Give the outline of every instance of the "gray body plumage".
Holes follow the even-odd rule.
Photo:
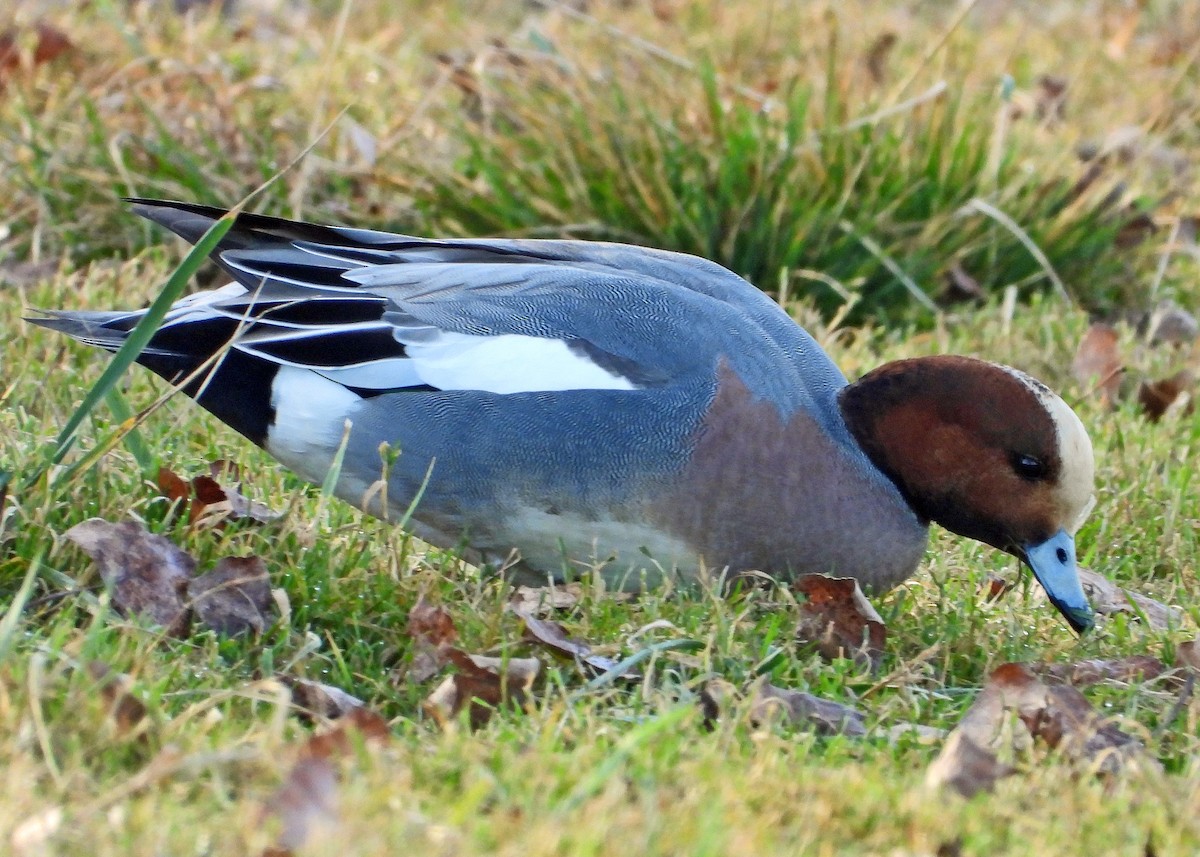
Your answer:
[[[241,286],[193,297],[173,311],[140,362],[175,380],[232,337],[232,348],[205,385],[187,389],[204,405],[308,479],[322,480],[350,422],[338,495],[380,514],[381,443],[400,451],[387,473],[388,514],[396,518],[421,493],[411,521],[415,533],[440,545],[468,547],[474,558],[504,563],[517,550],[517,572],[533,577],[558,576],[578,561],[597,565],[614,581],[756,568],[771,573],[834,572],[883,589],[909,576],[924,550],[926,530],[896,489],[859,448],[842,420],[836,396],[847,381],[817,343],[769,298],[729,271],[697,257],[620,245],[577,241],[433,240],[242,215],[213,257]],[[103,347],[116,347],[139,313],[58,313],[41,322]],[[137,211],[194,242],[222,212],[199,206],[144,201]]]

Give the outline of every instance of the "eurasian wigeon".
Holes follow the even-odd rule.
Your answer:
[[[815,572],[857,578],[867,590],[885,591],[914,574],[925,550],[930,521],[1023,559],[1074,630],[1090,628],[1093,617],[1077,576],[1073,533],[1093,501],[1093,452],[1084,426],[1058,395],[1021,371],[962,356],[923,357],[886,364],[850,385],[815,340],[766,295],[723,267],[702,258],[628,245],[568,240],[438,240],[241,214],[212,257],[234,282],[178,301],[138,359],[304,478],[320,483],[340,453],[339,498],[399,518],[416,502],[407,526],[432,545],[461,548],[471,562],[505,564],[512,575],[544,581],[582,567],[597,568],[612,585],[641,586],[672,575],[690,581],[706,570],[760,570],[780,578]],[[144,312],[61,312],[37,322],[106,349],[117,349]],[[224,211],[195,204],[135,199],[135,211],[195,243]]]

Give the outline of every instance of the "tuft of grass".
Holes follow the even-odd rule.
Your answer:
[[[1127,216],[1101,205],[1107,186],[1081,193],[1073,186],[1081,169],[1067,165],[1064,176],[1044,176],[1027,170],[1016,141],[1004,140],[994,164],[995,119],[1005,107],[996,97],[968,98],[957,87],[897,114],[860,120],[880,106],[851,100],[826,80],[824,100],[817,84],[801,77],[783,81],[769,112],[723,92],[710,66],[700,80],[682,81],[643,66],[606,80],[564,73],[480,82],[493,88],[498,105],[486,128],[466,126],[460,132],[467,150],[461,157],[429,174],[418,201],[427,218],[452,232],[548,234],[554,230],[674,249],[714,259],[767,290],[805,294],[829,315],[851,303],[850,321],[871,317],[895,320],[913,309],[933,312],[948,269],[955,263],[976,277],[986,291],[1045,288],[1057,272],[1082,302],[1097,308],[1122,298],[1125,267],[1112,242]],[[1049,261],[1050,274],[1019,237],[971,206],[980,198],[1018,224]]]

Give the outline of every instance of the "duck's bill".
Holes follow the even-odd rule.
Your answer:
[[[1038,581],[1044,588],[1051,602],[1060,612],[1075,631],[1082,634],[1094,626],[1094,613],[1084,594],[1077,570],[1074,539],[1067,531],[1060,530],[1042,543],[1024,546],[1024,558]]]

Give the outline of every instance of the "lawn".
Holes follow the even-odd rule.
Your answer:
[[[1161,420],[1146,417],[1138,384],[1200,369],[1195,329],[1162,302],[1196,309],[1200,22],[1185,3],[899,3],[724,3],[244,2],[226,18],[203,8],[180,16],[167,4],[17,2],[0,13],[0,172],[0,322],[7,333],[0,359],[0,580],[0,850],[23,855],[392,854],[609,855],[826,854],[1184,854],[1200,852],[1200,707],[1180,658],[1200,622],[1194,460],[1200,422],[1189,406],[1191,377]],[[1102,615],[1094,632],[1077,639],[1011,557],[935,529],[922,569],[899,590],[871,598],[888,631],[881,657],[827,659],[795,636],[806,607],[789,586],[766,583],[729,592],[654,590],[629,601],[586,578],[557,607],[530,607],[609,660],[635,659],[636,678],[618,678],[530,640],[508,584],[310,487],[146,372],[134,368],[86,418],[64,460],[51,466],[57,440],[110,358],[22,320],[36,308],[102,309],[148,305],[181,262],[187,248],[129,214],[121,196],[160,196],[231,206],[266,183],[249,207],[265,213],[423,234],[595,237],[687,250],[718,260],[777,297],[852,379],[888,359],[936,353],[967,353],[1026,369],[1062,393],[1088,426],[1097,455],[1097,505],[1078,536],[1081,563],[1131,592],[1175,609],[1162,624],[1143,610]],[[1079,688],[1097,711],[1138,744],[1133,762],[1118,766],[1037,737],[1010,714],[1003,758],[1015,771],[968,800],[926,773],[997,667],[1018,661],[1038,670],[1149,655],[1170,668],[1154,679],[1110,675]],[[180,636],[127,614],[67,531],[89,519],[136,520],[210,569],[225,557],[258,557],[270,580],[269,617],[262,633],[227,638],[197,622]],[[430,700],[443,681],[472,667],[432,660],[412,611],[436,606],[462,653],[541,662],[536,681],[509,680],[495,709],[446,713]],[[244,494],[280,515],[213,526],[183,516],[157,483],[159,466],[191,480],[219,459],[235,463]],[[855,707],[865,727],[851,735],[761,713],[761,682]],[[1119,377],[1072,369],[1093,320],[1115,325]],[[338,718],[304,693],[306,680],[353,694],[371,716]],[[1170,342],[1152,334],[1164,311],[1183,333]]]

